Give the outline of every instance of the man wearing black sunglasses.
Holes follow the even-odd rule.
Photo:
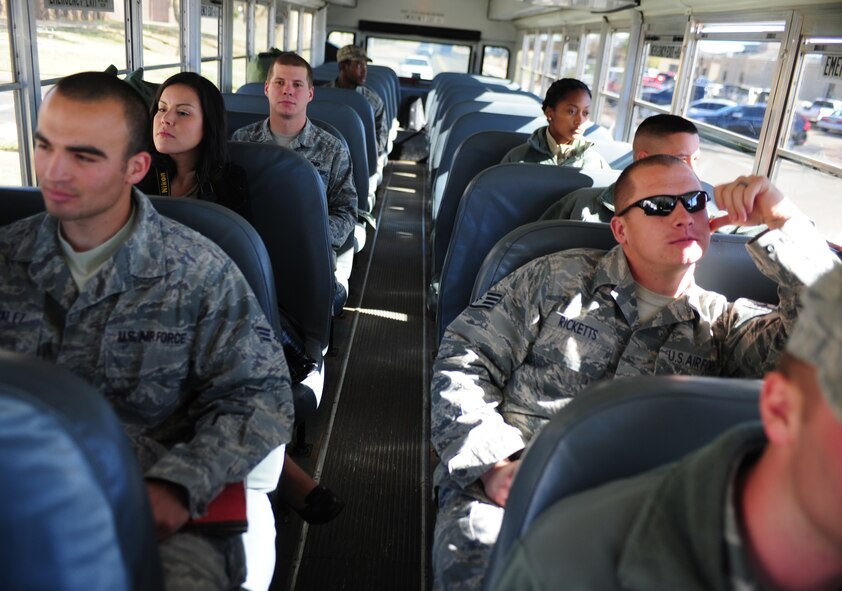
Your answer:
[[[799,291],[839,262],[803,214],[764,177],[743,177],[714,189],[716,205],[728,214],[710,221],[704,206],[708,198],[692,169],[678,158],[662,155],[641,159],[623,171],[615,186],[616,212],[610,224],[619,245],[607,252],[582,248],[541,257],[512,273],[464,311],[446,330],[433,368],[431,432],[441,463],[436,471],[439,505],[433,548],[434,571],[438,587],[471,589],[480,586],[491,547],[496,539],[511,484],[518,467],[520,454],[538,430],[578,392],[595,381],[633,375],[678,374],[758,378],[773,368],[797,314]],[[747,247],[760,270],[780,285],[778,307],[742,300],[730,304],[724,296],[699,288],[694,281],[695,265],[708,249],[711,232],[726,224],[749,225],[765,224],[769,229],[752,240]]]

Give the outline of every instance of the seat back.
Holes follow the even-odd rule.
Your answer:
[[[503,278],[521,266],[538,257],[572,248],[595,248],[607,250],[615,246],[616,242],[608,224],[566,220],[556,220],[526,224],[513,230],[499,241],[489,252],[482,264],[475,281],[470,301],[480,296]],[[748,298],[773,305],[778,302],[777,285],[758,270],[745,246],[752,237],[716,233],[711,236],[710,246],[705,256],[696,266],[695,279],[701,287],[724,295],[731,301],[741,298]]]
[[[390,67],[374,64],[369,64],[368,69],[369,75],[379,76],[387,82],[392,96],[391,100],[393,107],[393,112],[392,117],[397,119],[397,111],[401,102],[400,89],[400,83],[397,73]]]
[[[116,589],[154,591],[163,588],[163,578],[154,527],[143,475],[124,430],[101,393],[67,370],[57,366],[9,352],[0,352],[0,468],[4,477],[0,492],[0,528],[4,533],[0,546],[0,563],[3,573],[3,590],[16,591],[35,589],[74,591],[81,589]]]
[[[391,125],[391,121],[395,117],[391,90],[384,74],[378,73],[368,72],[365,85],[369,89],[376,93],[384,103],[384,115],[387,127]]]
[[[327,231],[327,206],[324,186],[315,168],[304,158],[291,150],[274,145],[229,141],[229,146],[232,162],[242,167],[246,172],[249,183],[251,222],[264,242],[272,262],[278,302],[283,309],[298,322],[305,335],[317,341],[323,349],[328,347],[332,309],[333,289],[332,254]]]
[[[357,192],[358,202],[358,210],[363,211],[370,211],[369,197],[370,179],[365,133],[362,121],[356,111],[347,105],[333,101],[314,101],[308,105],[308,116],[331,124],[341,133],[346,142],[352,162],[354,185]]]
[[[250,124],[265,120],[269,114],[264,114],[252,112],[246,112],[227,109],[226,112],[226,119],[228,131],[228,135],[226,139],[230,139],[235,131]]]
[[[515,228],[538,219],[545,210],[562,196],[578,188],[596,186],[606,186],[615,181],[621,171],[607,170],[589,170],[525,163],[497,164],[479,173],[467,187],[458,207],[451,237],[441,272],[437,320],[439,341],[450,322],[468,306],[475,278],[484,258],[498,240]]]
[[[263,115],[264,118],[269,116],[269,103],[267,97],[261,93],[261,95],[244,93],[224,93],[222,94],[225,107],[227,111],[231,110],[240,112],[257,113]]]
[[[516,115],[480,112],[472,112],[464,115],[455,121],[447,133],[447,137],[440,140],[431,156],[440,163],[430,171],[430,178],[435,179],[439,172],[449,170],[454,154],[463,141],[471,135],[480,131],[492,130],[511,131],[526,133],[530,133],[546,124],[546,119],[542,116],[533,117],[525,115]]]
[[[365,134],[367,159],[369,172],[377,169],[377,143],[373,109],[367,99],[360,94],[352,90],[340,88],[322,86],[315,89],[313,102],[328,101],[343,103],[356,111],[363,123],[363,127]]]
[[[579,394],[540,431],[523,459],[509,496],[500,533],[492,553],[484,588],[491,589],[502,572],[506,556],[540,514],[558,500],[612,481],[633,476],[674,461],[710,442],[723,432],[738,424],[758,419],[759,381],[675,376],[658,376],[619,379],[602,382]]]
[[[450,171],[446,176],[438,178],[432,188],[431,216],[433,221],[432,240],[433,244],[432,255],[432,270],[434,275],[438,274],[441,270],[449,243],[458,206],[464,192],[471,180],[481,171],[498,164],[504,155],[516,146],[526,142],[530,134],[519,132],[490,130],[476,133],[465,139],[455,153],[450,167]]]
[[[445,141],[454,122],[467,113],[476,112],[484,112],[535,117],[541,115],[540,102],[528,95],[523,95],[500,93],[483,93],[479,99],[452,103],[438,120],[434,122],[430,137],[430,147],[431,153],[436,153],[436,146]],[[441,169],[445,167],[447,162],[433,162],[433,167]]]
[[[236,90],[236,94],[244,94],[261,96],[265,96],[265,82],[251,82],[245,84],[241,86]]]
[[[464,95],[463,100],[469,100],[485,92],[517,92],[518,86],[503,80],[485,81],[472,78],[453,79],[436,84],[438,75],[434,79],[424,108],[428,115],[428,121],[435,121],[447,108],[442,106],[447,104],[449,95],[458,92]]]

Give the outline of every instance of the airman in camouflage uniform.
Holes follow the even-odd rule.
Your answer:
[[[631,228],[624,228],[621,245],[607,252],[580,249],[541,257],[511,274],[469,307],[447,328],[433,367],[431,437],[441,460],[435,476],[439,497],[439,510],[434,538],[433,557],[437,585],[450,589],[479,587],[502,517],[508,486],[489,492],[488,476],[503,468],[512,479],[521,452],[540,428],[585,386],[606,378],[653,374],[681,374],[707,376],[758,376],[773,367],[797,313],[799,289],[839,262],[806,219],[796,214],[748,244],[749,252],[762,272],[780,285],[778,308],[743,300],[730,304],[725,297],[699,288],[692,280],[693,264],[675,263],[683,269],[682,286],[670,302],[641,321],[640,264],[630,264],[648,252],[643,271],[650,273],[674,247],[645,224],[665,223],[670,231],[690,232],[705,245],[693,251],[700,258],[709,235],[705,210],[693,214],[682,208],[666,217],[651,218],[632,207],[635,218],[623,222],[643,229],[642,237],[657,247],[630,246]],[[647,195],[701,188],[690,168],[672,156],[656,156],[629,167],[625,173],[644,193],[623,202],[627,204]],[[748,195],[748,188],[771,195],[767,180],[755,177],[731,185]],[[736,209],[730,200],[735,189],[729,184],[716,193],[729,196],[723,205]]]
[[[292,141],[288,147],[306,158],[317,170],[325,186],[327,196],[329,237],[334,250],[340,248],[346,241],[354,229],[357,216],[357,196],[354,184],[350,156],[339,140],[326,131],[314,125],[307,119],[303,129]],[[249,125],[234,132],[232,139],[238,141],[275,144],[268,119]]]
[[[0,228],[0,347],[35,356],[66,367],[101,390],[112,405],[134,447],[143,470],[156,527],[167,587],[179,589],[238,589],[244,575],[243,549],[240,535],[213,536],[187,532],[183,527],[189,518],[205,515],[209,503],[227,484],[241,481],[271,452],[290,439],[294,412],[288,371],[282,349],[240,270],[216,245],[190,229],[157,214],[147,197],[131,187],[145,176],[151,156],[142,148],[150,127],[146,106],[128,85],[104,73],[88,72],[63,78],[42,103],[36,135],[35,164],[47,212]]]
[[[838,589],[842,574],[842,513],[839,502],[842,491],[842,460],[837,443],[842,439],[842,377],[839,361],[842,356],[842,267],[837,266],[807,290],[800,315],[777,369],[766,375],[759,399],[762,424],[750,423],[733,428],[718,439],[671,466],[628,479],[619,480],[561,500],[546,510],[512,549],[493,590],[584,589],[707,589],[719,591],[747,591],[763,589]]]
[[[371,105],[373,111],[378,155],[385,154],[388,142],[389,132],[389,124],[385,115],[385,104],[378,94],[364,86],[367,74],[367,62],[371,61],[363,48],[348,44],[337,51],[337,61],[340,67],[340,74],[338,78],[325,84],[326,87],[334,87],[351,89],[362,95]]]

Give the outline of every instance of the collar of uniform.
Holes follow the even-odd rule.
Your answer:
[[[25,238],[16,248],[13,256],[15,260],[29,263],[29,275],[33,281],[66,307],[70,306],[76,295],[75,285],[63,257],[58,238],[58,220],[50,215],[44,214],[33,240]],[[164,250],[160,217],[147,197],[137,189],[133,189],[132,197],[137,212],[135,229],[111,259],[118,265],[126,265],[130,274],[139,277],[157,277],[165,272]],[[123,280],[116,274],[109,272],[108,285],[98,292],[97,298],[123,289]],[[105,273],[110,264],[106,263],[99,273]]]
[[[274,139],[271,132],[270,123],[270,119],[268,116],[261,124],[259,129],[260,133],[259,137],[248,141],[260,142],[265,143],[274,143]]]
[[[635,283],[621,245],[617,245],[607,252],[605,256],[600,259],[593,277],[593,284],[590,290],[595,291],[600,287],[607,285],[614,287],[619,291],[627,292],[633,295],[635,288]]]
[[[132,194],[132,198],[137,209],[137,219],[134,230],[128,238],[121,249],[115,254],[115,261],[125,258],[130,274],[137,277],[154,278],[165,274],[164,238],[161,223],[161,217],[147,196],[135,188]]]
[[[621,245],[617,245],[609,251],[598,263],[591,287],[592,293],[602,286],[609,286],[613,288],[614,298],[624,313],[630,324],[634,325],[637,321],[637,311],[631,304],[632,300],[636,295],[635,281],[630,269]],[[655,317],[657,320],[656,324],[669,324],[682,321],[698,319],[701,315],[701,296],[705,291],[699,287],[693,282],[683,295],[677,298]]]
[[[724,521],[722,517],[728,480],[733,463],[749,453],[762,450],[766,441],[762,426],[757,422],[731,429],[710,445],[687,457],[671,468],[666,468],[664,477],[643,504],[622,547],[617,573],[618,579],[624,589],[659,591],[679,588],[730,589],[730,582],[725,563],[726,555],[722,546]],[[698,585],[692,585],[688,573],[696,574]]]
[[[307,118],[303,129],[293,141],[290,145],[290,148],[301,146],[309,149],[316,145],[316,134],[314,126],[308,118]]]
[[[547,141],[548,126],[543,126],[533,131],[527,142],[529,146],[537,151],[550,157],[555,157]]]

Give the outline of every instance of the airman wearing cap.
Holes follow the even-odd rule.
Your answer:
[[[353,45],[346,45],[338,50],[337,55],[337,62],[341,64],[341,63],[349,61],[360,60],[364,62],[370,62],[372,61],[367,55],[363,48]]]
[[[353,45],[347,45],[337,50],[337,60],[339,67],[339,76],[324,86],[342,88],[354,90],[364,96],[373,109],[378,154],[385,154],[389,134],[389,130],[385,115],[385,106],[382,99],[374,92],[365,86],[367,74],[367,62],[371,62],[363,48]]]
[[[561,501],[542,514],[540,522],[517,544],[495,589],[620,588],[651,589],[842,589],[842,327],[842,267],[837,266],[812,285],[802,297],[803,308],[776,369],[766,374],[760,392],[760,423],[739,426],[669,469],[615,482]],[[587,530],[589,542],[581,546],[574,537]]]

